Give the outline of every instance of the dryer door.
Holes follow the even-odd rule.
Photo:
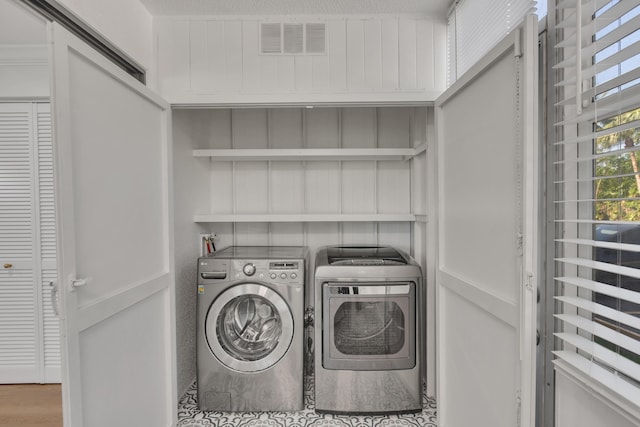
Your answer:
[[[234,286],[221,293],[210,306],[205,323],[205,331],[209,347],[218,360],[231,369],[244,372],[262,371],[276,364],[286,353],[292,341],[294,331],[292,314],[285,300],[275,291],[263,284],[247,283]]]

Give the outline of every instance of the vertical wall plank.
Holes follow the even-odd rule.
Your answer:
[[[434,62],[433,64],[434,72],[434,88],[438,91],[444,91],[446,88],[446,48],[447,44],[446,41],[447,33],[446,22],[434,22],[433,27]]]
[[[379,148],[405,148],[412,147],[411,134],[412,136],[412,123],[413,109],[409,107],[400,107],[386,108],[382,107],[377,109],[377,139]]]
[[[417,85],[416,54],[416,19],[401,18],[398,25],[399,43],[399,55],[398,59],[399,69],[399,83],[401,89],[415,89]]]
[[[416,52],[417,74],[417,87],[420,89],[432,90],[435,88],[434,77],[434,49],[433,22],[429,20],[418,20],[416,29],[417,33],[417,48]]]
[[[304,182],[305,174],[302,168],[302,162],[284,161],[271,161],[270,178],[269,182],[271,198],[270,203],[271,207],[270,212],[276,214],[298,214],[304,212],[304,200],[305,184]]]
[[[233,148],[268,148],[267,119],[267,109],[234,109],[232,113]]]
[[[191,81],[191,89],[196,92],[207,92],[207,83],[208,79],[207,72],[208,67],[207,58],[207,44],[208,40],[207,35],[207,25],[205,21],[193,20],[190,23],[190,59]]]
[[[347,87],[350,90],[355,90],[365,88],[364,79],[365,59],[364,20],[354,19],[348,19],[346,22],[346,43],[347,65],[346,69]]]
[[[389,223],[386,222],[378,224],[378,243],[382,245],[388,245],[396,247],[404,251],[410,255],[412,254],[411,225],[410,223],[402,222],[397,223],[393,222]]]
[[[340,166],[339,162],[324,161],[315,161],[313,162],[307,162],[305,170],[305,187],[304,192],[306,213],[325,214],[336,214],[340,213],[340,196],[341,192],[340,187],[341,183],[340,178]]]
[[[260,89],[264,92],[275,92],[278,88],[279,75],[278,74],[278,67],[279,59],[277,56],[269,55],[260,55],[260,67],[261,71],[260,80]]]
[[[382,88],[389,90],[394,90],[399,88],[399,72],[398,63],[399,57],[398,34],[398,20],[389,18],[382,20],[381,32],[382,42]]]
[[[211,190],[210,203],[210,212],[218,214],[229,214],[233,213],[234,203],[233,166],[233,162],[220,162],[210,161],[210,181],[209,186]]]
[[[304,110],[305,118],[306,148],[338,148],[340,143],[340,130],[339,121],[340,109],[334,108],[315,108]]]
[[[382,40],[381,19],[371,19],[364,21],[364,86],[369,89],[373,90],[378,89],[382,86]]]
[[[329,83],[331,91],[341,92],[347,89],[347,56],[346,33],[346,20],[334,20],[327,23],[329,66]]]
[[[160,79],[160,89],[163,94],[172,93],[182,93],[190,91],[190,68],[189,53],[190,49],[189,38],[189,22],[185,20],[162,19],[158,21],[157,30],[158,42],[161,47],[158,52],[158,67],[161,74]]]
[[[377,244],[377,231],[376,229],[377,223],[344,223],[342,226],[342,242],[345,244]]]
[[[226,88],[225,92],[240,92],[242,88],[243,68],[243,59],[242,50],[243,46],[242,37],[242,21],[225,21],[224,26],[225,59],[226,67]]]
[[[377,212],[385,214],[400,213],[410,213],[411,209],[411,178],[409,162],[399,161],[378,161],[377,168],[376,188],[377,196]]]
[[[294,56],[295,70],[295,91],[299,93],[303,93],[310,92],[312,88],[313,84],[312,80],[313,76],[312,75],[313,65],[311,56],[297,55]]]
[[[278,57],[278,83],[277,90],[285,92],[295,92],[295,64],[293,56],[289,55],[290,56],[282,56]]]
[[[376,147],[376,108],[357,108],[346,108],[342,109],[342,148],[371,148]]]
[[[265,223],[235,223],[235,244],[239,246],[265,246],[269,245],[269,224]]]
[[[207,21],[207,76],[207,87],[213,92],[224,92],[229,86],[229,81],[230,77],[227,71],[227,61],[225,37],[225,25],[224,21]]]
[[[376,213],[376,194],[375,187],[376,183],[375,162],[363,161],[350,161],[342,163],[342,213],[348,214],[365,213]]]
[[[235,162],[234,184],[233,193],[235,196],[235,213],[244,214],[265,214],[269,213],[269,167],[267,161],[251,161],[243,162]]]
[[[203,143],[197,148],[212,148],[225,149],[232,148],[232,137],[231,120],[232,112],[228,109],[213,109],[211,110],[201,110],[207,115],[199,122],[203,128],[202,133],[206,132],[203,136]],[[198,110],[191,110],[190,114],[197,114]]]
[[[269,118],[270,148],[303,148],[302,111],[300,108],[277,108],[269,110],[268,116]]]
[[[329,62],[328,55],[316,55],[312,56],[312,86],[311,90],[314,92],[327,92],[329,88]]]
[[[243,62],[242,69],[242,87],[245,92],[260,92],[261,74],[259,52],[259,37],[258,22],[253,20],[242,20],[242,58]]]
[[[272,223],[270,226],[270,245],[277,246],[303,246],[305,241],[304,224],[298,223]]]

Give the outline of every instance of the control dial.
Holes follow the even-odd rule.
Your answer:
[[[243,266],[243,271],[246,276],[251,276],[255,274],[256,270],[256,268],[254,264],[248,263]]]

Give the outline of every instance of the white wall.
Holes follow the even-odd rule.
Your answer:
[[[428,128],[432,127],[432,110],[424,107],[366,108],[174,109],[174,131],[175,225],[177,288],[178,390],[183,391],[195,377],[196,305],[195,283],[198,234],[204,229],[217,235],[216,244],[218,249],[231,245],[305,245],[311,250],[309,272],[313,272],[315,251],[319,246],[341,243],[365,243],[393,245],[413,254],[424,266],[426,255],[426,241],[414,238],[415,226],[424,235],[424,225],[407,222],[275,222],[233,223],[206,223],[201,226],[193,222],[194,214],[272,214],[410,213],[425,215],[429,209],[424,198],[424,188],[414,182],[427,171],[425,153],[411,161],[323,161],[214,161],[204,157],[192,157],[191,148],[246,148],[409,148],[425,143]]]
[[[207,231],[202,226],[193,222],[193,213],[208,208],[209,204],[208,182],[209,178],[209,159],[194,159],[191,150],[202,147],[202,140],[208,140],[212,134],[210,127],[209,112],[205,110],[175,110],[173,116],[174,221],[176,288],[177,389],[180,397],[192,383],[196,375],[196,311],[197,307],[196,286],[196,270],[199,253],[199,234]]]
[[[58,0],[59,2],[107,39],[113,43],[127,55],[148,71],[147,80],[149,86],[154,87],[155,78],[152,71],[153,57],[152,32],[152,17],[138,0]]]
[[[555,407],[556,427],[632,427],[638,425],[623,417],[620,412],[615,410],[598,398],[594,396],[594,392],[589,391],[582,387],[577,385],[573,380],[566,376],[560,371],[556,369],[556,389],[555,394],[556,398]]]
[[[28,8],[17,1],[1,1],[0,6],[0,99],[19,100],[44,99],[49,98],[49,75],[46,22]]]
[[[49,82],[48,52],[45,46],[14,46],[0,45],[0,99],[20,100],[47,99],[50,93]]]
[[[156,18],[154,24],[158,45],[159,90],[169,102],[178,104],[301,103],[344,102],[348,103],[421,102],[432,100],[445,89],[446,59],[445,45],[446,25],[444,21],[423,17],[399,17],[382,15],[373,17],[337,17],[269,16],[265,22],[318,22],[326,24],[326,53],[315,55],[268,55],[260,53],[260,24],[264,20],[254,17],[220,18],[180,17]]]

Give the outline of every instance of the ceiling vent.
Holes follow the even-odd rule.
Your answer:
[[[306,54],[325,54],[325,42],[326,32],[324,23],[261,23],[261,38],[260,42],[262,54],[302,55]]]

